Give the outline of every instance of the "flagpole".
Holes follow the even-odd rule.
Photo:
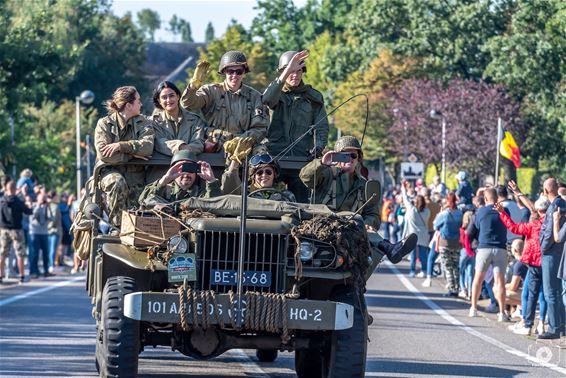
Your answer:
[[[499,183],[499,170],[500,152],[499,152],[502,136],[502,121],[501,117],[498,117],[497,132],[496,154],[496,161],[495,170],[494,181],[494,185],[498,185]]]

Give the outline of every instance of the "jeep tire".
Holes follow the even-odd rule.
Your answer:
[[[332,331],[328,339],[329,345],[321,350],[315,349],[304,349],[295,351],[295,367],[298,377],[342,378],[348,377],[355,378],[363,378],[365,374],[365,368],[367,353],[368,326],[367,321],[367,310],[364,296],[352,290],[345,292],[339,292],[332,296],[333,301],[351,304],[354,308],[354,322],[351,328],[338,331]]]
[[[136,290],[135,282],[132,278],[120,276],[108,278],[103,291],[101,320],[99,328],[102,334],[97,335],[97,357],[102,377],[136,377],[138,369],[138,357],[140,350],[140,322],[124,317],[124,296]]]

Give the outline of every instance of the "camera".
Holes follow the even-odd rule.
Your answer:
[[[201,171],[201,169],[200,164],[199,164],[195,162],[186,162],[188,163],[183,163],[181,167],[181,171],[187,173],[200,173]]]
[[[332,162],[340,162],[345,163],[350,162],[352,158],[350,153],[334,153],[336,154],[332,154],[331,159]]]

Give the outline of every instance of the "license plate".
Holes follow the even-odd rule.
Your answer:
[[[271,284],[271,271],[244,271],[244,277],[243,284],[246,286],[252,286],[269,287]],[[218,270],[212,269],[210,276],[210,284],[217,285],[237,285],[237,270]]]

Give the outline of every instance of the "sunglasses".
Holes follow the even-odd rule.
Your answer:
[[[256,175],[259,176],[263,175],[264,173],[268,176],[270,176],[274,174],[273,170],[269,169],[261,169],[255,172]]]
[[[267,154],[257,154],[259,155],[254,155],[250,160],[249,162],[251,166],[256,166],[260,164],[269,164],[273,162],[273,159],[271,155]]]
[[[239,76],[244,74],[244,69],[226,69],[225,71],[226,75],[235,75]]]

